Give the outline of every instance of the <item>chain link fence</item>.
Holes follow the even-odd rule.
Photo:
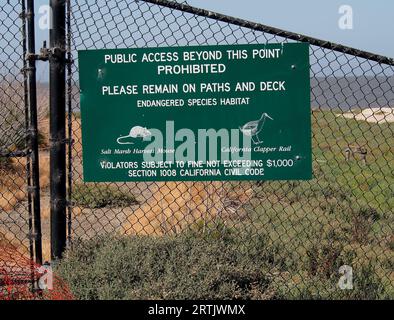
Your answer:
[[[24,57],[26,53],[26,32],[24,16],[25,8],[21,1],[12,0],[3,2],[0,8],[0,297],[2,293],[3,274],[15,274],[19,272],[26,272],[26,264],[20,264],[15,257],[22,255],[33,260],[33,245],[31,233],[33,223],[32,210],[32,200],[28,190],[31,183],[31,169],[30,156],[28,148],[28,126],[29,116],[27,98],[27,79],[25,75],[26,65]]]
[[[24,292],[30,292],[34,296],[38,277],[35,262],[42,263],[41,229],[40,208],[40,188],[46,189],[49,182],[49,171],[47,150],[48,144],[47,131],[42,128],[48,128],[48,95],[47,85],[41,83],[37,85],[35,76],[36,70],[36,63],[34,57],[34,40],[34,28],[33,2],[22,0],[7,0],[0,6],[0,300],[15,299],[21,298]],[[49,255],[49,233],[47,231],[45,252]],[[37,101],[36,90],[38,86],[40,94]],[[37,128],[37,120],[40,121],[40,132]],[[40,156],[37,152],[40,145]]]
[[[392,59],[242,20],[194,8],[182,2],[159,0],[130,0],[94,2],[68,0],[68,58],[75,60],[68,65],[67,100],[68,136],[72,142],[68,146],[68,234],[70,243],[112,234],[123,235],[139,240],[141,235],[156,239],[173,238],[191,233],[204,251],[212,240],[223,242],[252,260],[266,275],[264,284],[257,283],[261,291],[257,298],[394,298],[393,252],[394,248],[393,220],[394,202],[394,123],[394,63]],[[231,44],[281,43],[304,41],[310,42],[312,127],[313,139],[313,181],[118,183],[83,183],[81,126],[79,105],[78,50],[95,49]],[[24,12],[24,1],[8,0],[0,7],[0,80],[0,250],[0,271],[6,265],[16,265],[11,258],[1,256],[11,248],[33,259],[32,227],[33,223],[30,193],[31,167],[27,138],[29,116],[24,58],[26,51]],[[49,239],[48,180],[46,138],[48,131],[47,119],[44,115],[38,124],[42,137],[40,147],[42,200],[44,204],[41,212],[44,248]],[[338,284],[349,269],[353,270],[354,290],[340,290]],[[251,274],[241,273],[237,278],[240,287],[254,288],[256,281]]]
[[[229,233],[240,240],[237,245],[266,241],[265,254],[261,253],[261,259],[266,258],[272,277],[273,297],[337,297],[340,266],[350,265],[358,278],[359,287],[352,297],[392,297],[394,275],[392,269],[393,256],[394,162],[393,146],[394,68],[390,59],[229,17],[219,15],[166,1],[110,1],[92,4],[71,1],[70,31],[72,56],[77,59],[76,50],[89,49],[231,44],[272,43],[292,42],[297,40],[310,42],[312,123],[313,127],[313,165],[314,179],[310,181],[240,182],[235,183],[209,182],[130,183],[86,184],[82,183],[82,165],[77,62],[72,66],[70,94],[72,109],[72,120],[69,124],[74,142],[72,156],[72,208],[69,234],[73,237],[88,239],[99,234],[116,233],[122,234],[160,236],[181,234],[192,228],[203,234],[224,237]]]

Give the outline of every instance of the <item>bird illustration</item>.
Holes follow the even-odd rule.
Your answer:
[[[250,136],[251,137],[254,144],[261,144],[263,141],[260,140],[259,135],[263,128],[265,124],[267,118],[271,120],[274,120],[267,113],[263,113],[260,119],[246,123],[245,125],[239,128],[242,133],[246,136]]]

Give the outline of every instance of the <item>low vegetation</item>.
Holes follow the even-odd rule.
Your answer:
[[[338,279],[336,268],[343,263],[352,252],[347,252],[341,248],[328,248],[331,254],[325,256],[322,248],[317,257],[312,257],[303,277],[299,274],[292,258],[285,248],[271,241],[267,235],[248,232],[240,234],[227,230],[225,236],[218,238],[216,233],[202,235],[200,228],[192,229],[177,236],[152,237],[146,236],[127,236],[99,237],[83,242],[76,242],[57,269],[58,274],[69,284],[72,292],[79,299],[272,299],[295,298],[324,299],[381,299],[390,297],[390,288],[376,276],[376,270],[369,264],[362,264],[355,269],[354,290],[340,290],[337,285]],[[298,275],[298,284],[291,276]]]
[[[201,246],[202,239],[185,233],[182,237],[123,237],[111,238],[105,237],[94,239],[85,243],[76,245],[58,269],[59,275],[70,285],[73,292],[78,298],[86,299],[206,299],[210,298],[223,299],[232,297],[237,298],[263,298],[267,293],[271,282],[269,272],[266,266],[261,265],[264,259],[254,260],[256,253],[247,253],[237,250],[235,246],[230,245],[224,240],[208,240],[207,245]],[[265,250],[265,242],[261,242],[260,247],[255,249],[265,256],[273,254]]]
[[[394,179],[392,169],[394,158],[392,147],[394,143],[393,124],[374,124],[341,118],[330,112],[314,112],[313,138],[314,181],[281,181],[237,184],[237,194],[241,194],[240,189],[248,190],[247,202],[235,201],[242,207],[234,206],[213,217],[199,217],[186,228],[182,228],[174,234],[153,233],[161,236],[149,236],[136,233],[126,236],[100,237],[76,244],[59,267],[60,274],[69,282],[76,297],[83,299],[201,299],[210,298],[283,299],[287,298],[304,299],[394,299],[393,244]],[[79,201],[85,205],[99,207],[107,204],[107,187],[94,186],[94,190],[83,188],[75,194],[92,194],[91,198]],[[345,264],[353,268],[353,290],[342,290],[338,288],[339,268]],[[344,151],[347,145],[361,145],[368,150],[366,165],[356,159],[346,161]],[[223,198],[223,203],[232,203]],[[111,192],[111,199],[117,199]]]
[[[125,207],[133,205],[137,203],[135,196],[123,190],[116,187],[109,186],[96,184],[78,184],[73,187],[73,201],[74,205],[91,209],[107,207]]]

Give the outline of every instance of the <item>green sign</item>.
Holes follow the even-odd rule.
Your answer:
[[[309,44],[293,44],[210,46],[106,50],[79,51],[84,180],[101,182],[118,181],[161,181],[270,180],[311,179],[311,140]]]

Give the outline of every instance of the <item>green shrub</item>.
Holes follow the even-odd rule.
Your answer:
[[[310,247],[307,251],[308,261],[308,270],[311,276],[319,275],[324,277],[328,279],[340,266],[339,261],[340,256],[343,249],[341,245],[332,243],[330,244],[315,244]]]
[[[394,236],[392,236],[388,242],[388,248],[393,251],[394,251]]]
[[[390,299],[389,293],[385,291],[385,288],[381,280],[377,275],[376,268],[371,264],[364,265],[354,270],[354,291],[352,294],[352,298],[361,300],[384,299]]]
[[[312,254],[312,247],[309,252],[309,265],[288,266],[286,259],[286,248],[273,245],[265,234],[252,235],[248,232],[231,236],[231,232],[224,231],[226,237],[218,238],[216,233],[206,235],[193,229],[176,236],[159,237],[137,236],[131,237],[121,236],[99,237],[86,241],[77,241],[54,271],[69,284],[74,295],[79,299],[272,299],[390,299],[394,294],[391,283],[383,281],[371,264],[360,264],[355,258],[354,252],[344,250],[341,246],[325,243]],[[345,264],[353,266],[353,290],[341,290],[337,284],[340,278],[339,267]]]
[[[76,297],[80,299],[239,299],[263,299],[269,294],[272,281],[271,271],[272,267],[266,257],[270,256],[270,247],[264,243],[264,237],[260,238],[263,242],[256,243],[255,250],[240,249],[234,243],[219,239],[195,237],[191,232],[179,236],[155,238],[151,237],[101,237],[85,242],[78,242],[58,267],[58,273],[69,284]]]
[[[73,201],[75,205],[90,208],[117,207],[124,207],[137,204],[135,196],[117,188],[104,185],[92,184],[78,184],[73,187]]]
[[[26,131],[25,124],[25,119],[24,106],[23,102],[19,96],[15,95],[16,91],[11,87],[6,88],[2,88],[0,83],[0,112],[1,126],[2,132],[0,136],[0,150],[4,151],[15,150],[22,150],[25,144]],[[10,96],[2,93],[9,91]],[[10,97],[16,97],[14,102]]]
[[[10,167],[10,162],[11,164],[10,158],[6,157],[1,157],[0,155],[0,169],[9,169]]]
[[[326,300],[328,299],[341,300],[345,299],[358,300],[392,299],[393,295],[392,287],[389,285],[385,286],[382,282],[383,281],[376,276],[376,271],[370,264],[354,268],[353,271],[353,289],[340,289],[338,285],[339,276],[335,275],[328,279],[317,276],[303,278],[297,286],[292,286],[288,283],[287,285],[279,287],[275,296],[280,299],[311,299],[315,300],[322,299]]]
[[[368,243],[368,238],[374,222],[379,221],[379,214],[375,209],[366,207],[368,208],[361,208],[353,214],[352,219],[352,232],[353,240],[362,244]]]

